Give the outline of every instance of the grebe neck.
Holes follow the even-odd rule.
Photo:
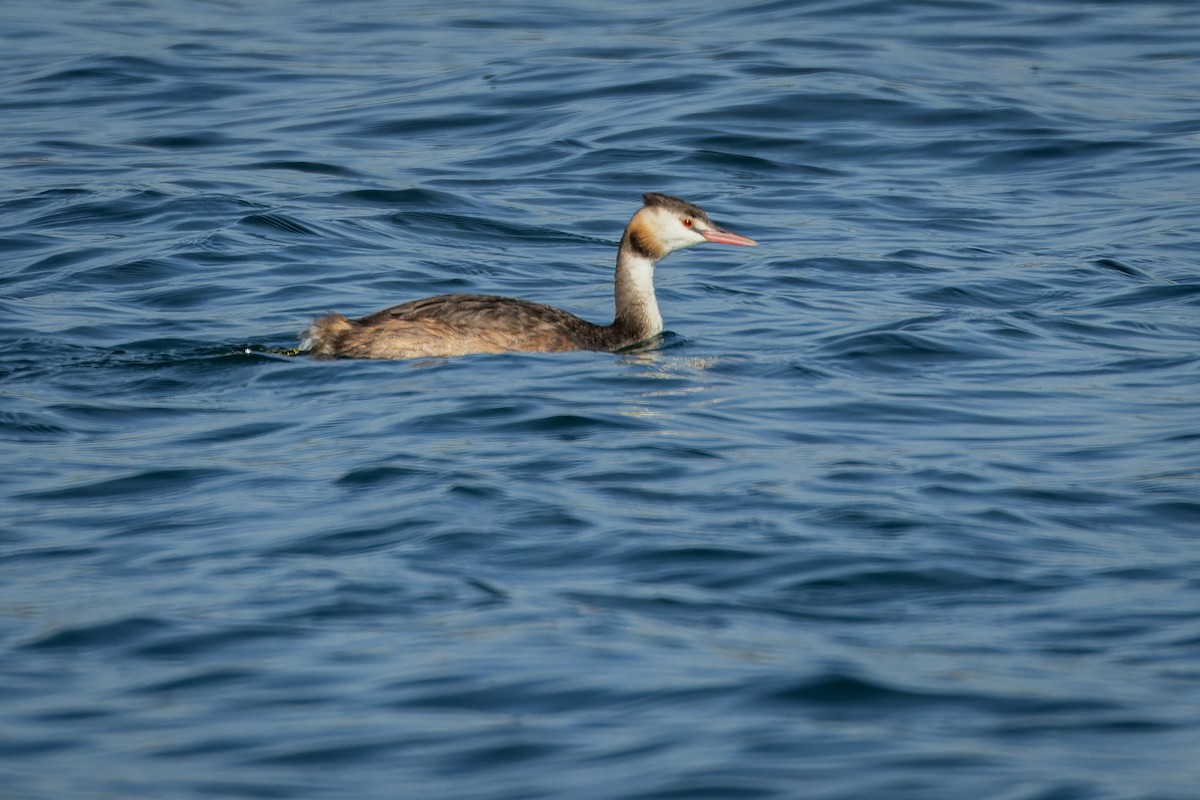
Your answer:
[[[621,330],[638,342],[649,339],[663,331],[663,322],[657,303],[653,283],[654,267],[659,258],[638,237],[627,230],[622,239],[618,254],[614,287],[616,311],[613,327]]]

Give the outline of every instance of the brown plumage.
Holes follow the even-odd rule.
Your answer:
[[[339,314],[324,314],[306,332],[304,347],[313,356],[391,359],[456,356],[476,353],[555,352],[574,350],[616,351],[650,339],[663,330],[652,283],[654,264],[672,251],[707,241],[750,246],[756,242],[718,228],[700,208],[680,199],[662,194],[645,194],[643,206],[627,225],[618,253],[614,289],[616,308],[613,324],[595,325],[561,309],[520,299],[477,294],[452,294],[420,299],[353,320]]]

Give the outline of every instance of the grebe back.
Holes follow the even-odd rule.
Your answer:
[[[614,288],[616,311],[611,325],[595,325],[561,309],[515,298],[472,294],[451,294],[425,298],[389,308],[356,320],[332,313],[318,318],[306,332],[302,348],[314,356],[389,359],[454,356],[483,353],[526,352],[553,352],[577,350],[616,351],[650,339],[664,330],[653,287],[653,266],[671,252],[705,242],[751,246],[757,242],[719,228],[698,206],[668,195],[650,193],[643,196],[644,206],[631,218],[622,237],[617,258]]]

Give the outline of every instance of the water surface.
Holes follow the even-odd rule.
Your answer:
[[[1194,799],[1200,780],[1200,426],[1200,12],[1193,2],[845,2],[522,4],[19,2],[0,9],[0,454],[0,776],[14,798],[799,798]],[[680,194],[763,246],[686,250],[659,265],[659,300],[670,334],[644,353],[487,356],[413,362],[316,362],[282,355],[311,317],[331,309],[356,316],[434,292],[471,291],[524,296],[608,322],[615,243],[644,190]]]

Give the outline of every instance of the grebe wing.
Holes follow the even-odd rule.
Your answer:
[[[411,321],[428,320],[463,328],[488,327],[506,323],[530,326],[578,324],[582,319],[561,309],[520,299],[489,295],[467,294],[451,294],[424,298],[399,305],[377,312],[359,320],[360,324],[385,324],[390,321]]]

